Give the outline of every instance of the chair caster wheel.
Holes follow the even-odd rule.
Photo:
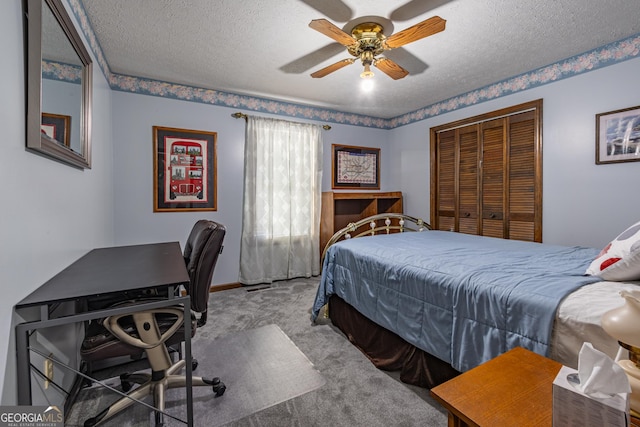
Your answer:
[[[198,368],[198,363],[197,359],[192,359],[192,371],[196,370],[197,366]]]
[[[215,397],[219,397],[223,395],[226,390],[226,385],[217,377],[212,378],[214,379],[202,378],[202,380],[207,384],[212,385],[212,389],[215,394]]]
[[[222,382],[217,377],[213,379],[213,383],[212,387],[214,394],[215,392],[215,397],[219,397],[223,395],[225,393],[226,389],[226,385]]]

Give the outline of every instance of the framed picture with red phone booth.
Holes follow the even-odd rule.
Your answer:
[[[154,173],[154,212],[199,211],[217,211],[217,185],[216,148],[217,132],[201,131],[153,126]]]

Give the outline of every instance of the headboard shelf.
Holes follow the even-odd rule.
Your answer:
[[[320,231],[320,250],[323,250],[333,234],[350,224],[373,215],[387,213],[403,213],[402,196],[402,192],[398,191],[392,192],[322,192],[322,205]]]

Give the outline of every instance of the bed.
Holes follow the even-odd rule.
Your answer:
[[[599,320],[602,313],[623,303],[618,291],[637,287],[638,282],[603,281],[600,277],[584,273],[601,252],[598,248],[570,247],[483,237],[430,229],[424,221],[404,215],[375,215],[350,226],[334,235],[323,255],[323,270],[312,312],[313,322],[322,321],[327,313],[332,322],[381,369],[400,370],[403,381],[422,386],[431,387],[517,346],[521,346],[575,368],[582,343],[587,341],[614,358],[618,349],[618,344],[601,329]]]

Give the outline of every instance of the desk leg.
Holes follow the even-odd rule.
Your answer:
[[[454,414],[450,412],[448,412],[448,427],[470,427],[464,421]]]
[[[184,343],[185,349],[186,384],[187,402],[187,427],[193,427],[193,401],[192,378],[192,365],[191,342],[191,311],[190,300],[183,303],[184,311],[184,323],[185,339]]]
[[[28,346],[29,346],[29,334],[30,330],[22,325],[16,325],[16,342],[17,364],[17,379],[18,405],[25,405],[29,406],[32,404],[31,397],[30,361]]]

